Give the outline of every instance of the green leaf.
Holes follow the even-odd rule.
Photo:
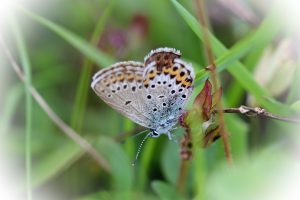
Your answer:
[[[237,116],[231,115],[226,115],[225,118],[225,123],[229,133],[229,141],[231,148],[231,152],[233,156],[233,160],[235,160],[242,157],[247,155],[248,143],[248,139],[247,135],[248,131],[248,125]],[[222,145],[222,160],[224,157],[224,149]]]
[[[164,182],[160,181],[153,181],[151,184],[152,188],[159,197],[160,199],[165,200],[178,200],[183,199],[178,193],[178,191],[172,186]]]
[[[113,196],[111,192],[107,191],[101,191],[99,192],[87,195],[84,196],[77,199],[75,200],[101,200],[99,199],[104,200],[109,200],[113,199],[112,195]]]
[[[293,188],[297,191],[296,186],[300,177],[299,168],[299,162],[295,160],[295,158],[291,157],[291,153],[285,147],[285,145],[275,145],[266,148],[259,152],[253,153],[250,158],[235,160],[235,167],[229,166],[225,163],[214,170],[206,184],[206,191],[207,199],[214,200],[220,199],[225,200],[238,200],[242,199],[246,200],[263,199],[285,199],[286,195],[290,196],[289,189]],[[282,195],[282,198],[276,198],[278,194]],[[270,197],[272,198],[265,198]]]
[[[161,164],[163,173],[165,177],[168,181],[174,185],[176,185],[176,184],[178,177],[179,167],[180,159],[179,148],[178,143],[171,142],[167,142],[166,146],[163,151],[162,154]]]
[[[57,34],[78,50],[87,57],[94,61],[96,63],[101,66],[107,66],[115,62],[115,60],[108,55],[93,46],[88,42],[67,29],[52,22],[22,7],[18,7],[24,14],[40,24],[41,25],[47,28]]]
[[[296,67],[293,78],[292,82],[287,99],[288,104],[289,103],[294,101],[297,100],[297,96],[299,99],[300,95],[299,92],[300,78],[299,80],[300,74],[300,58],[298,58],[296,65]]]
[[[262,51],[264,50],[263,47],[266,47],[274,38],[278,33],[280,29],[280,23],[273,22],[276,17],[274,15],[276,14],[273,9],[273,12],[270,12],[257,29],[243,39],[237,42],[233,47],[229,49],[228,53],[230,54],[232,53],[234,58],[235,56],[237,61],[239,58],[234,55],[235,54],[234,49],[237,53],[240,52],[248,53],[244,62],[244,64],[250,72],[253,70],[257,62],[260,57]],[[228,93],[228,104],[231,106],[238,106],[240,101],[243,96],[244,92],[243,88],[239,82],[233,81],[227,91]],[[247,49],[252,51],[246,51]],[[224,57],[226,56],[221,56]]]
[[[141,190],[143,190],[146,184],[149,177],[148,178],[148,173],[150,169],[151,171],[151,161],[155,155],[154,152],[157,147],[157,145],[158,141],[153,139],[154,138],[149,138],[145,143],[141,152],[142,156],[140,156],[140,162],[138,159],[136,167],[137,166],[139,168],[137,173],[138,183],[137,187]]]
[[[34,171],[33,178],[33,183],[34,187],[36,187],[44,183],[50,179],[53,178],[66,169],[78,159],[84,152],[78,145],[71,141],[67,141],[64,145],[54,151],[47,154],[36,163],[33,170]]]
[[[0,127],[0,136],[9,135],[8,132],[8,130],[12,121],[14,115],[17,109],[22,97],[23,91],[20,84],[17,84],[11,88],[10,89],[9,93],[4,98],[5,102],[3,104],[3,110],[0,117],[0,122],[1,120]]]
[[[299,100],[295,102],[291,105],[291,108],[296,109],[294,110],[300,111],[300,100]]]
[[[112,181],[113,187],[117,192],[125,193],[131,191],[133,187],[133,168],[129,159],[127,155],[122,148],[121,145],[117,143],[111,139],[106,137],[101,137],[97,143],[97,147],[101,153],[102,154],[103,154],[108,161],[110,165],[112,173],[113,179]]]
[[[239,106],[242,101],[244,97],[245,91],[241,84],[235,80],[231,82],[226,91],[228,105],[232,107],[237,106]],[[250,72],[252,72],[259,60],[263,50],[265,49],[261,49],[257,51],[248,52],[250,53],[245,57],[245,59],[244,64]]]
[[[237,60],[251,51],[257,51],[257,49],[260,49],[264,47],[271,42],[274,38],[279,33],[281,26],[282,28],[281,23],[276,23],[276,19],[275,14],[276,16],[276,12],[274,9],[264,20],[258,28],[253,32],[249,34],[244,38],[240,40],[232,47],[228,50],[224,48],[223,52],[221,51],[221,57],[220,57],[216,60],[217,66],[221,66],[221,68],[228,64]],[[222,54],[224,51],[223,56]]]
[[[289,109],[284,105],[278,102],[271,98],[270,94],[255,81],[251,75],[243,65],[240,62],[236,61],[229,66],[224,66],[230,73],[244,88],[255,96],[258,102],[266,108],[271,111],[277,113],[286,113]],[[204,40],[203,33],[204,29],[190,13],[175,0],[171,0],[171,1],[179,13],[197,36],[202,41]],[[228,51],[226,47],[216,38],[209,32],[209,37],[212,47],[213,52],[217,57],[222,58],[221,61],[216,61],[217,67],[221,64],[226,63],[228,58],[237,57],[241,57],[238,55],[228,55]],[[238,45],[238,47],[233,48],[233,54],[240,54],[238,50],[242,47],[244,48],[243,52],[245,53],[253,48],[252,44],[248,41],[253,41],[248,39],[243,42],[242,41],[242,45]],[[200,80],[203,76],[202,77],[198,76],[196,78]],[[247,42],[251,46],[247,48]],[[260,31],[258,35],[261,35]],[[204,76],[208,76],[205,73]],[[253,38],[258,37],[257,35]],[[199,73],[204,73],[200,71]]]

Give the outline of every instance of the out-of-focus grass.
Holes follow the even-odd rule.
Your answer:
[[[25,141],[25,150],[26,170],[26,195],[28,200],[32,200],[32,154],[31,150],[32,130],[32,111],[33,113],[32,104],[32,99],[30,91],[31,83],[32,85],[31,76],[31,68],[26,45],[18,24],[13,18],[11,22],[13,33],[15,37],[17,47],[20,58],[21,66],[22,64],[24,72],[25,80],[25,95],[26,101],[25,105],[26,109],[25,120],[25,128],[26,132]]]
[[[289,139],[297,137],[289,132],[289,124],[261,120],[265,128],[255,127],[243,118],[236,115],[226,115],[226,126],[230,133],[230,143],[235,165],[233,170],[224,165],[225,161],[222,143],[217,141],[205,150],[194,145],[194,160],[190,162],[184,194],[180,194],[176,187],[177,183],[180,159],[179,154],[179,144],[170,142],[163,136],[157,139],[150,139],[145,143],[136,166],[131,166],[140,138],[125,138],[125,144],[114,141],[116,135],[129,131],[133,131],[137,126],[104,104],[91,91],[89,85],[93,62],[97,65],[96,69],[105,67],[118,60],[143,60],[143,56],[153,48],[163,46],[170,46],[181,50],[185,59],[193,62],[198,78],[193,96],[202,88],[203,82],[208,75],[202,68],[206,65],[202,47],[202,28],[193,16],[193,1],[162,1],[158,0],[148,1],[144,0],[138,1],[128,0],[72,2],[66,1],[53,1],[52,5],[59,6],[46,12],[18,7],[17,12],[26,23],[19,23],[29,52],[27,58],[32,62],[32,83],[62,119],[67,122],[86,137],[101,154],[105,155],[111,167],[111,173],[106,173],[75,144],[63,135],[53,124],[41,109],[34,104],[31,109],[33,123],[31,149],[33,160],[32,172],[34,192],[34,197],[45,188],[51,188],[63,195],[62,199],[158,199],[221,199],[243,199],[246,194],[255,196],[257,181],[251,178],[259,175],[261,179],[267,179],[269,173],[263,173],[272,167],[276,171],[276,162],[271,155],[273,150],[283,158],[290,152],[278,150],[285,149],[291,144],[295,145],[296,141]],[[245,104],[245,96],[248,92],[255,96],[260,105],[276,113],[285,113],[285,109],[290,106],[269,95],[267,89],[257,83],[252,74],[261,55],[268,44],[274,41],[281,29],[281,23],[274,23],[277,8],[272,6],[272,11],[262,19],[262,23],[256,28],[248,28],[252,30],[242,38],[230,36],[235,41],[222,41],[211,34],[211,40],[224,90],[223,105],[234,105]],[[26,126],[22,117],[24,106],[20,104],[23,94],[18,83],[13,82],[5,102],[3,115],[1,119],[1,134],[10,139],[10,152],[21,159],[25,156],[23,131]],[[127,38],[125,45],[125,52],[122,56],[101,50],[98,38],[115,34],[120,38]],[[295,74],[287,102],[299,110],[299,96],[297,96],[298,80]],[[259,133],[257,144],[250,143],[249,130]],[[140,30],[147,30],[143,38],[137,35],[134,23],[137,18]],[[228,24],[229,34],[231,26],[248,26],[241,21],[235,24]],[[225,43],[235,44],[227,49]],[[182,133],[183,129],[177,129],[176,134]],[[246,180],[248,184],[239,184]],[[281,164],[285,159],[279,159]],[[251,152],[254,148],[258,152]],[[265,149],[269,150],[266,155]],[[133,40],[128,38],[134,36]],[[230,75],[223,72],[228,71]]]
[[[30,17],[40,23],[44,26],[48,28],[52,31],[56,33],[70,44],[76,48],[83,53],[83,54],[91,59],[101,66],[106,66],[111,64],[115,61],[112,58],[94,47],[91,45],[86,41],[70,31],[48,20],[29,11],[21,7],[20,6],[20,11],[22,11]]]
[[[82,127],[86,105],[87,100],[91,74],[93,67],[93,62],[89,59],[86,57],[83,62],[83,64],[79,81],[77,88],[76,96],[75,100],[74,109],[72,116],[71,125],[75,130],[80,131]],[[104,30],[107,19],[111,16],[112,9],[115,3],[115,0],[111,0],[113,1],[108,2],[108,4],[104,10],[104,11],[101,17],[100,17],[93,33],[92,33],[90,41],[91,45],[96,46]]]
[[[242,64],[238,62],[235,62],[230,64],[227,63],[227,69],[234,77],[246,90],[250,92],[255,96],[257,101],[265,107],[274,112],[279,112],[283,113],[287,111],[287,107],[279,103],[275,103],[276,101],[272,99],[268,91],[260,87],[260,86],[253,78],[250,74]],[[261,29],[256,30],[256,32],[253,37],[248,38],[244,41],[234,47],[231,57],[235,57],[242,52],[250,50],[253,44],[257,43],[259,47],[262,44],[268,43],[272,37],[272,35],[275,36],[275,33],[271,34],[268,32],[266,33],[265,29],[269,29],[270,25],[270,21],[274,24],[276,19],[274,19],[276,13],[275,11],[279,11],[277,6],[274,10],[275,14],[271,15],[272,20],[268,19],[268,20]],[[203,41],[204,39],[202,30],[204,29],[200,25],[195,18],[176,1],[175,0],[171,0],[179,12],[187,23],[191,28],[196,35]],[[216,38],[211,34],[210,34],[209,38],[212,44],[212,50],[216,56],[222,56],[225,54],[224,58],[229,57],[226,55],[227,51],[225,46]],[[276,33],[280,26],[279,27],[275,26],[274,32]],[[268,42],[261,42],[265,39]],[[263,35],[267,34],[267,36]],[[262,35],[265,37],[260,36]]]

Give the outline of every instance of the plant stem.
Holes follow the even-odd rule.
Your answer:
[[[254,107],[254,108],[242,105],[238,108],[225,108],[221,110],[221,112],[226,113],[239,113],[247,116],[254,117],[264,117],[274,119],[281,121],[292,123],[300,123],[300,119],[295,118],[291,118],[283,117],[270,113],[263,109],[258,107]]]
[[[76,143],[88,154],[107,172],[111,172],[111,169],[106,159],[100,154],[92,146],[88,141],[83,138],[60,118],[47,103],[34,87],[30,85],[30,92],[32,96],[35,100],[45,112],[52,121],[71,139]],[[0,44],[2,47],[6,55],[10,62],[11,66],[14,70],[22,82],[26,83],[27,82],[22,71],[20,66],[17,64],[13,58],[2,37],[0,37]]]
[[[184,194],[185,192],[185,188],[187,176],[188,168],[188,162],[192,157],[192,146],[193,146],[191,134],[191,130],[189,126],[185,123],[185,119],[187,115],[187,113],[186,113],[182,115],[179,120],[180,125],[185,129],[185,133],[180,142],[180,164],[179,173],[177,179],[177,188],[180,193]]]
[[[32,160],[31,149],[31,145],[32,123],[32,98],[30,93],[31,79],[31,69],[26,47],[21,31],[15,19],[12,19],[12,27],[13,31],[16,41],[17,48],[19,52],[20,57],[24,72],[24,79],[26,80],[24,85],[25,87],[25,102],[26,108],[25,121],[26,125],[25,134],[25,148],[26,182],[26,188],[27,198],[28,200],[32,200],[32,181],[31,179],[32,175],[31,168],[32,168],[31,164]]]
[[[181,158],[180,161],[179,175],[177,181],[177,187],[178,191],[182,194],[184,194],[184,191],[187,177],[188,161],[185,159]]]
[[[204,7],[204,0],[195,0],[198,19],[200,23],[203,27],[204,46],[206,51],[209,65],[206,69],[210,71],[213,84],[213,87],[214,91],[217,91],[219,87],[218,84],[216,68],[214,61],[214,57],[211,46],[209,38],[208,27],[206,17],[207,16]],[[220,112],[220,110],[223,110],[222,101],[218,101],[216,106],[218,111],[219,119],[220,132],[224,148],[226,158],[229,164],[231,165],[233,164],[231,152],[228,138],[228,134],[225,126],[223,112]]]
[[[71,127],[75,130],[81,133],[83,119],[84,117],[87,99],[88,99],[88,92],[90,88],[90,78],[93,67],[93,63],[89,58],[85,57],[83,63],[77,88],[75,100],[72,117],[71,120]],[[107,5],[99,19],[94,30],[90,39],[90,44],[94,46],[97,46],[97,44],[103,32],[104,28],[105,25],[111,13],[115,3],[115,0],[112,0],[107,3]]]

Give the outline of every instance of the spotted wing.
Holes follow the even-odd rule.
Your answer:
[[[152,124],[152,119],[148,116],[144,114],[144,99],[139,97],[143,96],[144,88],[142,83],[144,70],[145,68],[143,63],[131,61],[117,63],[107,68],[101,70],[94,75],[93,80],[91,86],[97,95],[105,102],[113,108],[121,113],[133,121],[145,127],[151,128],[148,125]]]
[[[179,51],[169,48],[160,48],[153,51],[151,51],[149,55],[145,57],[145,66],[146,66],[143,77],[143,85],[145,88],[145,94],[149,94],[144,98],[147,98],[145,107],[148,111],[147,116],[150,116],[153,120],[153,124],[151,126],[155,129],[163,129],[167,130],[177,123],[179,117],[182,113],[186,103],[193,90],[192,85],[194,78],[194,71],[191,65],[185,62],[180,59],[181,55]]]

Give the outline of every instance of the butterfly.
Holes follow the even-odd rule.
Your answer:
[[[170,140],[172,140],[172,131],[177,123],[179,118],[184,113],[184,108],[193,90],[194,70],[191,64],[186,63],[182,60],[180,51],[173,48],[164,47],[153,50],[144,58],[144,62],[129,61],[119,62],[112,65],[97,72],[93,77],[91,87],[101,99],[113,108],[136,123],[151,130],[144,140],[149,137],[156,138],[163,134],[167,135]]]

